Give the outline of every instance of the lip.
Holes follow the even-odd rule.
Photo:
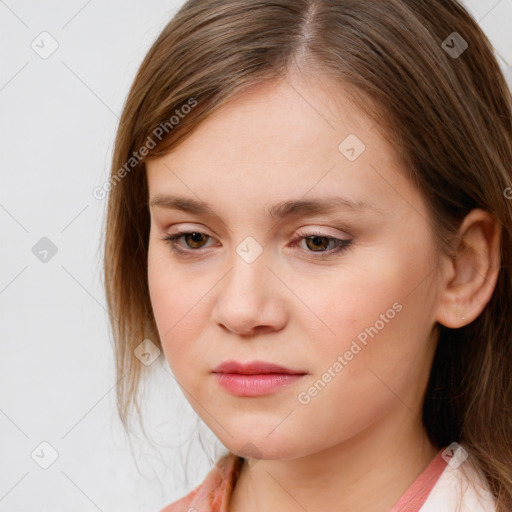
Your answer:
[[[226,361],[217,366],[213,371],[213,373],[225,373],[230,374],[251,375],[274,374],[303,375],[307,373],[307,372],[300,370],[293,370],[276,364],[263,361],[254,361],[246,363],[242,363],[232,360]]]
[[[276,364],[260,361],[255,361],[248,363],[240,363],[236,361],[226,361],[215,368],[213,372],[219,384],[233,395],[245,397],[254,397],[268,395],[276,392],[284,387],[295,383],[303,378],[307,372],[286,368]]]

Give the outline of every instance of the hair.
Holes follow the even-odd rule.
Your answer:
[[[464,217],[474,208],[487,209],[502,226],[499,275],[491,298],[478,318],[462,328],[452,329],[436,323],[438,343],[424,400],[422,419],[431,442],[438,447],[460,442],[479,466],[497,500],[497,512],[512,510],[512,201],[506,191],[512,191],[512,97],[489,40],[473,18],[457,0],[378,1],[356,0],[191,0],[186,2],[162,31],[143,60],[125,102],[116,137],[110,179],[105,233],[104,280],[116,355],[118,412],[125,429],[129,429],[131,410],[141,413],[137,396],[143,368],[133,350],[146,338],[162,349],[152,310],[147,281],[147,257],[150,220],[145,162],[168,153],[194,132],[200,123],[234,97],[254,86],[285,78],[294,65],[305,73],[314,69],[335,80],[344,91],[349,91],[352,104],[367,115],[397,151],[402,168],[427,201],[437,253],[451,254],[456,233]],[[444,42],[456,31],[469,45],[460,56],[450,54]]]

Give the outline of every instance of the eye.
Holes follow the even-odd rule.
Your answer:
[[[342,239],[325,235],[319,232],[315,232],[302,235],[292,240],[291,246],[296,246],[298,242],[305,240],[307,249],[301,249],[307,252],[314,254],[313,258],[325,258],[337,253],[350,246],[353,241],[346,239]],[[192,255],[192,253],[198,253],[204,246],[205,240],[212,237],[200,232],[187,232],[183,231],[168,235],[161,239],[169,244],[170,248],[173,252],[185,255]],[[177,242],[181,238],[185,239],[187,247],[184,247]],[[331,244],[332,249],[325,250]]]
[[[307,248],[312,250],[306,252],[312,253],[314,258],[327,258],[347,248],[351,245],[352,241],[348,239],[342,239],[326,235],[319,232],[303,234],[291,242],[293,246],[297,245],[297,242],[304,240]],[[331,245],[331,249],[325,251],[325,247]]]
[[[199,249],[202,247],[202,243],[205,239],[211,237],[200,232],[178,232],[172,235],[169,235],[163,238],[164,241],[167,241],[170,247],[174,251],[187,253],[185,252],[189,252],[177,243],[180,238],[184,238],[189,248],[194,249]]]

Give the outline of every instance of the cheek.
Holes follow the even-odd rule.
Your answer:
[[[208,352],[214,348],[204,343],[204,332],[208,325],[212,306],[210,292],[219,281],[219,273],[188,268],[173,261],[166,248],[155,247],[150,244],[148,254],[148,285],[151,303],[165,358],[176,377],[190,389],[197,385],[193,382],[194,374],[189,370],[195,367],[200,373],[209,371],[208,362],[215,359],[215,355],[210,360]]]
[[[185,278],[173,269],[170,257],[161,250],[156,249],[150,245],[148,252],[148,285],[150,298],[155,319],[165,356],[171,368],[178,367],[187,356],[194,357],[190,352],[191,344],[179,340],[191,340],[195,335],[194,329],[200,330],[201,324],[196,318],[200,309],[200,304],[194,307],[198,300],[199,291],[193,289],[198,287],[198,283]]]
[[[417,357],[425,350],[425,333],[428,329],[428,310],[433,298],[429,289],[430,254],[427,246],[416,245],[414,252],[402,243],[365,251],[364,257],[356,257],[334,273],[316,281],[313,293],[306,294],[308,283],[304,281],[299,293],[306,298],[309,311],[304,317],[303,329],[308,329],[307,325],[313,325],[324,334],[309,337],[316,353],[323,355],[318,359],[324,366],[332,364],[338,355],[346,354],[353,372],[366,372],[369,367],[379,368]]]
[[[428,307],[429,284],[422,261],[407,262],[406,254],[379,251],[381,258],[372,266],[360,262],[364,272],[353,270],[340,272],[336,280],[330,279],[316,288],[320,290],[308,304],[334,332],[334,334],[315,318],[315,326],[321,325],[321,336],[308,325],[311,315],[307,315],[300,330],[310,331],[308,352],[313,376],[301,390],[301,410],[307,418],[313,409],[316,422],[325,425],[325,434],[333,439],[352,435],[365,428],[392,407],[415,409],[427,379],[432,347],[427,340],[428,322],[421,319]]]

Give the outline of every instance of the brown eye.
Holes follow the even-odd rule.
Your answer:
[[[331,237],[321,236],[316,235],[305,238],[306,244],[310,249],[320,249],[320,251],[324,250],[329,247],[329,243],[332,239]]]
[[[300,246],[303,242],[306,246],[301,249],[305,255],[316,259],[329,258],[351,246],[352,240],[333,237],[319,233],[311,232],[300,235],[292,242],[292,246]]]
[[[163,240],[168,243],[172,251],[183,254],[187,253],[198,252],[204,246],[204,242],[211,238],[211,237],[200,232],[180,232],[164,237]],[[186,246],[182,246],[178,241],[181,239],[185,239]]]
[[[330,257],[352,245],[352,241],[347,239],[341,239],[317,233],[311,233],[297,237],[292,245],[296,245],[297,241],[306,241],[306,248],[301,250],[307,253],[314,254],[316,259]],[[200,232],[179,232],[172,235],[168,235],[161,239],[166,242],[174,253],[184,256],[191,256],[194,254],[200,254],[204,251],[201,251],[208,239],[213,237]],[[183,238],[185,241],[186,246],[179,244],[178,241]]]
[[[192,232],[184,235],[183,236],[184,239],[188,246],[195,249],[200,248],[202,247],[201,242],[203,242],[209,237],[199,232]]]

